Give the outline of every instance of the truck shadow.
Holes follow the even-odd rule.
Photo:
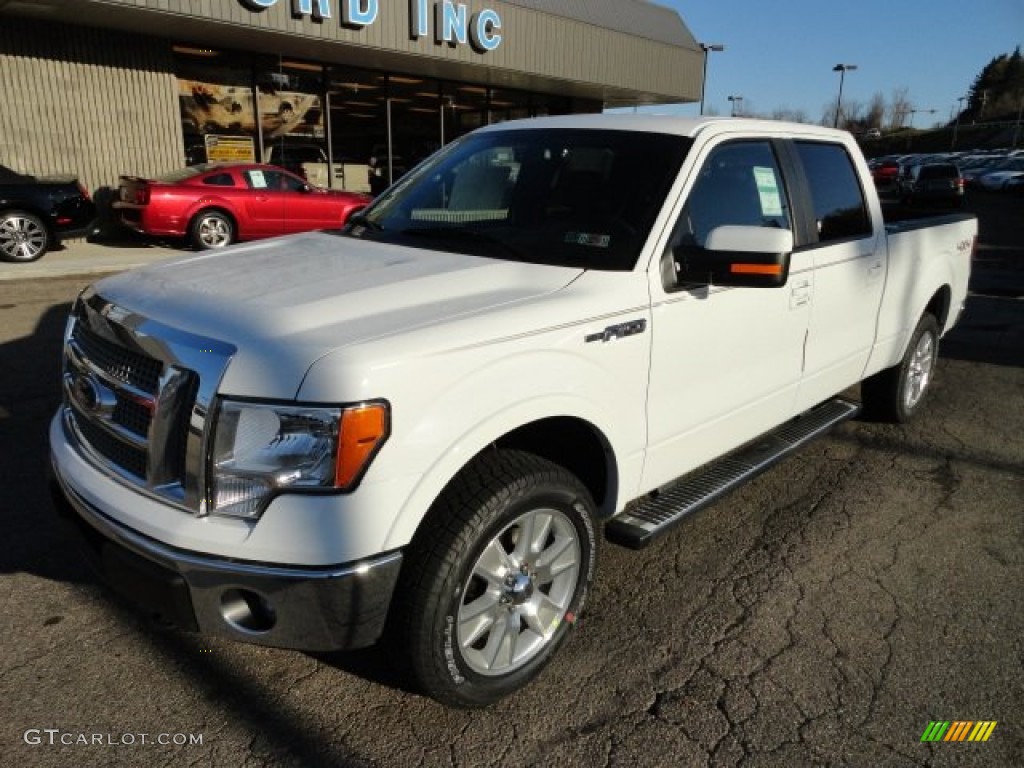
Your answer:
[[[0,551],[0,573],[26,572],[57,581],[76,583],[90,580],[87,569],[62,537],[48,491],[49,456],[47,431],[50,419],[60,403],[60,352],[64,327],[71,303],[61,303],[48,308],[39,319],[33,333],[27,337],[5,341],[0,346],[0,370],[5,371],[0,381],[0,477],[4,491],[0,499],[0,540],[5,541]],[[8,309],[14,305],[0,303],[0,309]]]

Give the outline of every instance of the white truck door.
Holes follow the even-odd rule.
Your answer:
[[[643,478],[644,490],[653,489],[743,443],[794,415],[796,397],[802,374],[803,347],[808,327],[813,275],[811,254],[793,254],[787,284],[780,288],[743,288],[675,284],[674,248],[702,249],[709,232],[720,225],[736,225],[793,228],[786,186],[770,140],[728,141],[706,148],[694,181],[677,220],[662,265],[651,273],[652,311],[652,356],[648,404],[648,449]]]
[[[796,141],[793,145],[803,167],[818,241],[806,247],[814,262],[814,289],[804,375],[799,397],[800,410],[809,408],[860,381],[875,337],[878,312],[885,282],[887,253],[882,224],[873,227],[871,212],[850,154],[844,145],[832,142]]]

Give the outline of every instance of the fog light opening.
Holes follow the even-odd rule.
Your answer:
[[[221,598],[221,613],[225,621],[234,629],[248,633],[265,633],[272,629],[276,621],[276,614],[272,606],[266,598],[252,591],[240,589],[231,589],[224,592]]]

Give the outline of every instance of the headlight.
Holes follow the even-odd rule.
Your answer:
[[[389,428],[387,404],[377,402],[348,407],[327,407],[263,404],[224,400],[219,407],[214,432],[209,501],[210,513],[251,519],[258,518],[271,497],[280,491],[345,490],[354,486],[387,436]]]

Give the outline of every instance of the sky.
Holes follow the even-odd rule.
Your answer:
[[[858,68],[843,75],[843,104],[853,99],[866,107],[877,92],[889,103],[895,89],[905,88],[913,108],[937,112],[915,114],[914,126],[921,128],[948,121],[980,71],[994,57],[1024,46],[1024,0],[806,0],[653,0],[678,12],[698,42],[724,44],[725,51],[709,53],[704,111],[728,116],[732,106],[727,96],[742,96],[743,111],[768,115],[777,108],[804,111],[811,122],[818,122],[838,95],[840,74],[832,69],[837,64],[855,64]],[[653,108],[649,110],[697,116],[699,104]]]

